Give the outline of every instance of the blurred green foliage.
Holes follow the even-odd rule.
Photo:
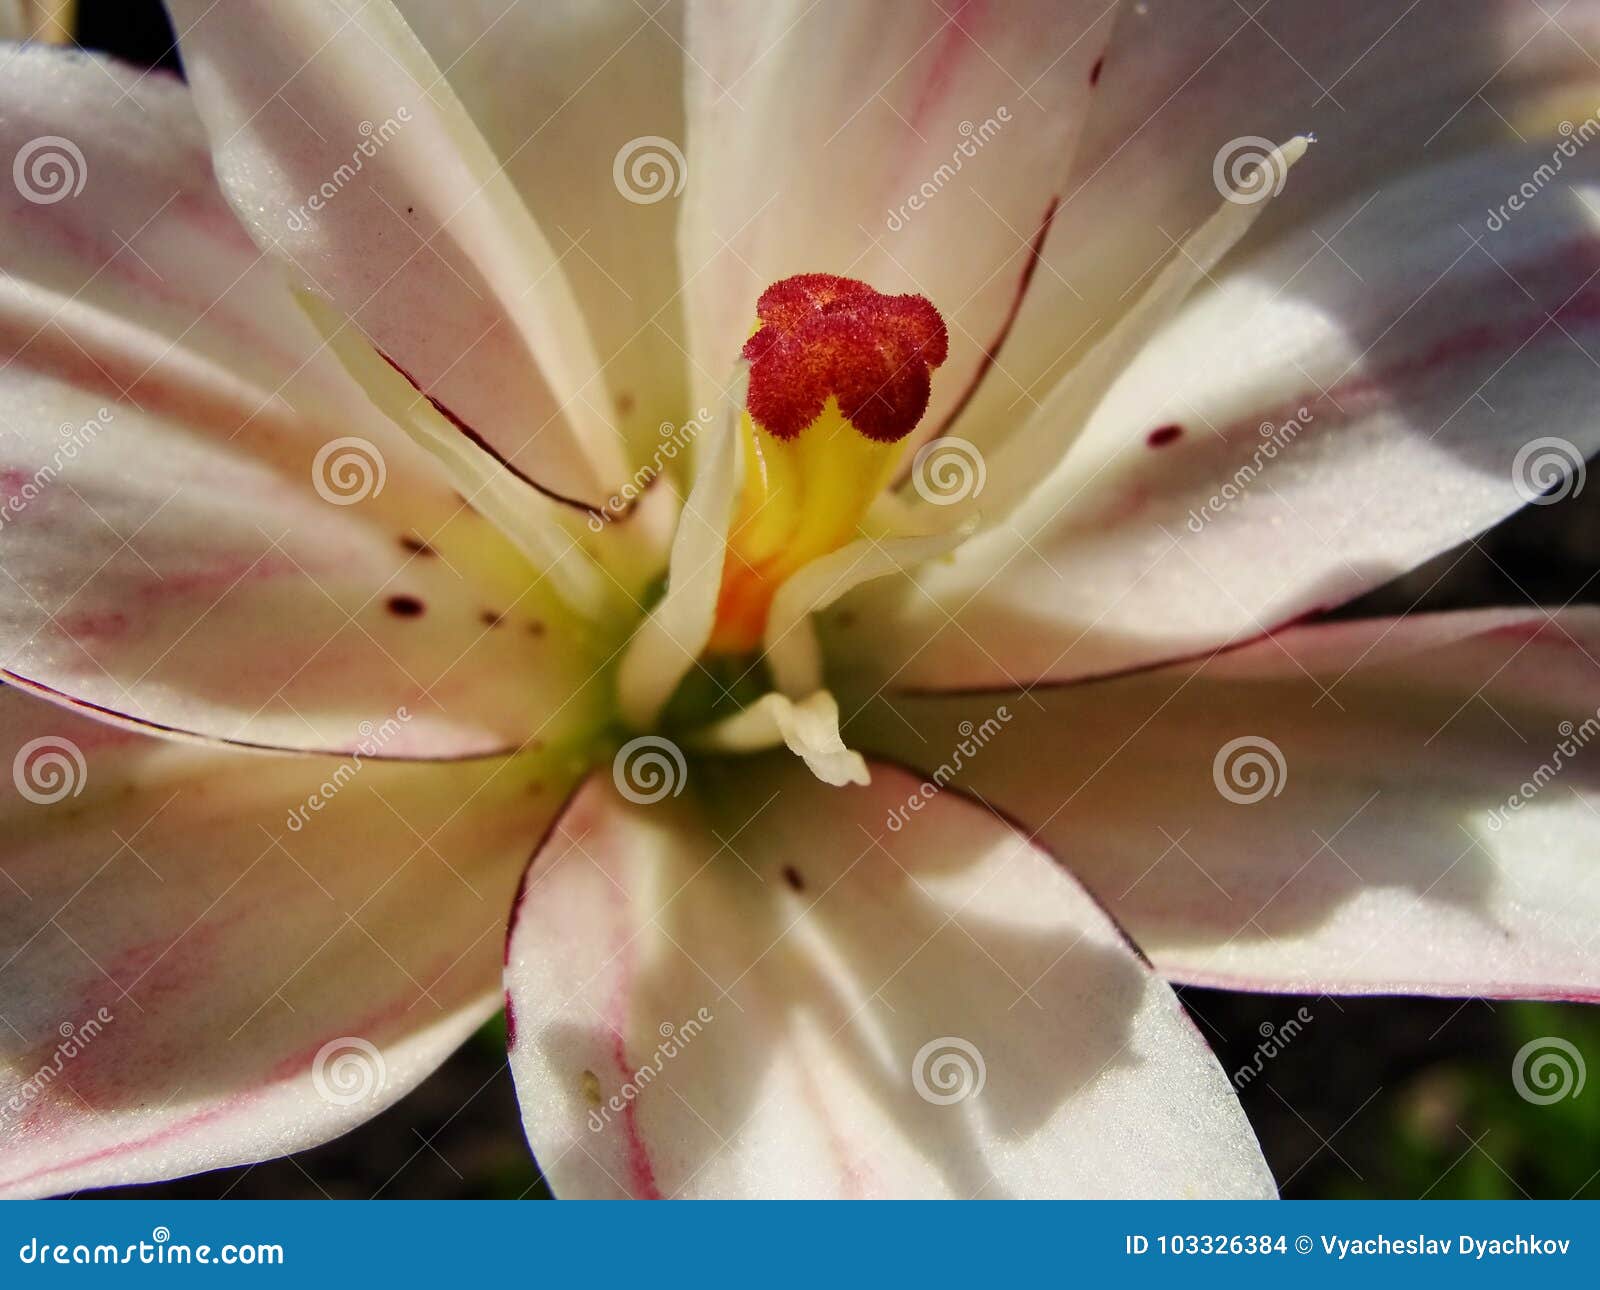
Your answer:
[[[1388,1149],[1377,1157],[1381,1168],[1362,1182],[1351,1177],[1332,1186],[1327,1194],[1338,1197],[1422,1197],[1444,1199],[1513,1199],[1522,1197],[1600,1199],[1600,1089],[1588,1080],[1600,1059],[1600,1009],[1532,1002],[1495,1005],[1505,1038],[1504,1047],[1479,1061],[1457,1058],[1425,1066],[1387,1097],[1381,1118]],[[1539,1104],[1521,1097],[1512,1078],[1511,1063],[1523,1045],[1551,1036],[1561,1037],[1578,1049],[1587,1071],[1578,1095]]]

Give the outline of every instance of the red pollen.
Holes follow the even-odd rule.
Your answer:
[[[793,275],[766,288],[756,304],[760,326],[741,351],[751,364],[748,408],[754,422],[780,440],[793,439],[820,416],[829,396],[837,400],[841,412],[860,433],[877,442],[895,442],[912,432],[927,408],[931,391],[930,372],[948,357],[948,334],[938,310],[922,295],[884,295],[862,282],[826,273]]]

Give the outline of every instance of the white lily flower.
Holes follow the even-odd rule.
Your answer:
[[[1171,987],[1596,999],[1600,782],[1568,753],[1538,777],[1547,750],[1600,731],[1600,614],[1535,608],[1305,622],[1490,527],[1600,448],[1600,235],[1597,220],[1600,5],[1484,2],[1470,25],[1445,4],[1281,4],[1253,19],[1230,0],[1018,0],[1010,4],[594,0],[169,0],[188,83],[37,45],[0,50],[0,145],[15,164],[0,197],[0,754],[12,760],[0,869],[0,1190],[26,1196],[163,1178],[293,1152],[343,1133],[409,1092],[503,1004],[528,1142],[559,1196],[1267,1196],[1275,1185],[1232,1088]]]

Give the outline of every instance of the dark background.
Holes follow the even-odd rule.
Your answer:
[[[1281,996],[1187,989],[1181,995],[1229,1074],[1254,1065],[1260,1044],[1305,1009],[1311,1016],[1241,1088],[1242,1100],[1284,1194],[1289,1197],[1600,1198],[1600,1010],[1581,1005],[1457,1000]],[[498,1020],[478,1034],[423,1086],[376,1120],[341,1139],[293,1157],[156,1185],[103,1193],[118,1196],[294,1198],[337,1197],[456,1198],[546,1196],[525,1144]],[[1600,486],[1546,507],[1529,507],[1477,541],[1344,611],[1352,614],[1506,604],[1600,603]],[[79,41],[141,65],[178,66],[170,29],[156,0],[82,0]],[[1559,1035],[1582,1051],[1595,1081],[1582,1095],[1541,1107],[1521,1100],[1511,1082],[1512,1058],[1523,1042]]]

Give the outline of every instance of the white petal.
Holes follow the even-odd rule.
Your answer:
[[[1004,697],[1005,712],[966,757],[952,756],[958,719],[970,724],[995,708],[983,698],[913,701],[881,724],[883,737],[927,765],[936,763],[1033,827],[1127,927],[1167,977],[1185,982],[1264,990],[1600,999],[1600,785],[1589,743],[1600,736],[1600,611],[1585,608],[1547,616],[1544,611],[1484,611],[1298,628],[1207,661],[1114,680]]]
[[[376,351],[349,321],[315,296],[305,293],[298,299],[326,344],[379,408],[438,462],[443,472],[475,510],[487,517],[528,558],[539,580],[550,579],[566,603],[594,618],[603,617],[612,592],[602,571],[587,559],[576,536],[584,522],[571,508],[545,497],[495,459],[494,455],[464,435]]]
[[[44,203],[12,184],[0,189],[0,329],[10,360],[0,374],[0,604],[0,667],[41,691],[96,706],[128,720],[214,738],[305,749],[347,749],[404,707],[411,715],[387,756],[455,756],[515,747],[536,732],[552,738],[587,720],[571,697],[589,675],[546,587],[486,521],[464,507],[428,460],[375,411],[310,329],[276,272],[239,229],[210,176],[201,132],[181,84],[57,51],[33,47],[13,53],[0,89],[0,150],[55,135],[58,160],[84,180],[81,192]]]
[[[1173,996],[1094,903],[1050,858],[980,805],[949,791],[910,812],[919,785],[901,770],[875,764],[871,788],[829,789],[787,759],[740,763],[702,810],[686,796],[630,806],[602,773],[582,788],[529,872],[509,946],[506,983],[516,1022],[511,1060],[531,1144],[556,1193],[574,1196],[876,1196],[1271,1195],[1272,1182],[1229,1084]],[[885,821],[899,807],[908,821],[895,831]]]
[[[661,423],[680,424],[689,405],[676,237],[684,139],[682,17],[678,4],[639,5],[630,0],[450,0],[398,0],[398,7],[462,100],[539,225],[549,233],[597,347],[613,418],[642,456],[656,445]]]
[[[963,509],[978,510],[991,519],[1003,518],[1046,479],[1070,449],[1075,432],[1081,429],[1115,382],[1189,296],[1247,234],[1288,180],[1291,169],[1306,155],[1310,140],[1297,136],[1276,147],[1265,149],[1240,181],[1241,195],[1223,199],[1207,220],[1179,244],[1138,299],[1109,332],[1058,383],[1031,414],[990,454],[984,491],[967,500]]]
[[[1480,0],[1467,23],[1453,0],[1341,0],[1335,22],[1318,3],[1240,7],[1235,0],[1146,0],[1120,7],[1087,122],[1038,271],[1001,357],[1005,379],[987,382],[970,405],[961,433],[985,444],[1017,423],[1134,301],[1152,265],[1215,205],[1214,173],[1269,141],[1313,131],[1321,141],[1315,155],[1271,208],[1256,243],[1311,222],[1343,250],[1332,211],[1405,179],[1412,172],[1481,148],[1524,139],[1554,149],[1560,119],[1578,125],[1595,112],[1595,59],[1600,56],[1600,4],[1577,0],[1556,11],[1524,0]]]
[[[0,904],[0,985],[7,1025],[0,1029],[0,1193],[33,1196],[171,1177],[291,1153],[344,1133],[416,1087],[498,1005],[501,938],[518,873],[562,792],[557,780],[535,792],[536,762],[424,766],[253,755],[184,747],[88,721],[0,686],[0,757],[15,777],[0,800],[5,898]]]
[[[216,6],[205,0],[175,0],[171,5],[186,73],[213,144],[222,185],[253,237],[307,286],[330,298],[429,395],[438,399],[518,470],[555,495],[599,506],[624,473],[619,440],[611,425],[597,359],[557,256],[440,72],[388,0],[271,0]]]
[[[913,687],[969,687],[1099,675],[1206,651],[1349,599],[1487,528],[1554,481],[1538,473],[1546,437],[1571,470],[1600,445],[1600,364],[1596,364],[1600,255],[1600,150],[1579,151],[1509,225],[1486,231],[1485,215],[1551,154],[1534,143],[1424,170],[1242,262],[1189,303],[1122,376],[1058,470],[1004,527],[979,537],[896,593],[881,583],[843,603],[859,624],[837,642]],[[1289,181],[1319,164],[1327,143]]]
[[[800,272],[833,272],[865,280],[881,291],[925,294],[942,312],[950,328],[950,357],[937,376],[924,433],[933,433],[979,380],[1003,381],[1004,369],[989,366],[1034,269],[1036,242],[1049,222],[1086,112],[1093,64],[1110,37],[1112,9],[1092,0],[1034,0],[989,8],[918,1],[884,8],[842,0],[784,0],[754,6],[720,3],[691,4],[687,26],[687,108],[690,148],[681,248],[698,403],[746,339],[759,293],[772,282]]]

